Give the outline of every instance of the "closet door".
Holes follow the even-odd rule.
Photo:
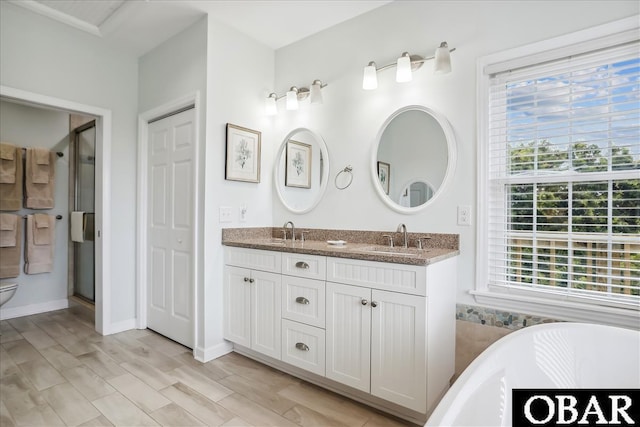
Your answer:
[[[149,170],[148,213],[147,293],[148,327],[163,335],[188,347],[193,348],[194,342],[194,297],[195,287],[193,227],[194,194],[195,188],[194,163],[195,149],[194,109],[190,109],[149,124],[148,159]]]

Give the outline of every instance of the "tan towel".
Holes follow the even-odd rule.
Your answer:
[[[50,216],[45,214],[34,214],[34,226],[33,230],[34,236],[34,245],[50,245],[52,241],[52,235],[49,229],[50,221]]]
[[[49,160],[50,152],[47,148],[27,148],[27,173],[31,176],[33,183],[40,184],[45,184],[49,183],[49,174],[50,164]]]
[[[55,217],[50,215],[37,214],[35,215],[28,215],[26,229],[27,231],[24,270],[26,274],[34,274],[50,272],[53,270],[54,244],[55,242]],[[47,233],[48,244],[41,244],[37,243],[36,235],[41,233]],[[38,223],[42,224],[44,216],[48,223],[48,227],[37,227]]]
[[[16,180],[16,165],[18,158],[16,154],[16,147],[12,145],[5,143],[0,143],[0,183],[14,184]]]
[[[22,208],[23,190],[23,173],[22,148],[5,143],[0,143],[0,211],[16,211]]]
[[[22,242],[22,219],[20,216],[12,214],[0,214],[2,216],[7,215],[15,217],[15,245],[11,247],[0,247],[0,279],[18,277],[20,273],[21,254]]]
[[[15,247],[18,239],[17,232],[17,223],[19,219],[17,215],[13,214],[6,214],[2,213],[4,214],[0,214],[0,247]]]
[[[25,190],[25,207],[33,209],[49,209],[54,208],[55,204],[54,198],[55,186],[55,152],[44,149],[48,154],[49,162],[47,165],[38,163],[37,158],[44,154],[37,154],[41,149],[28,148],[26,157]]]

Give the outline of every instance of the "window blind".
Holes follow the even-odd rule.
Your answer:
[[[600,304],[640,308],[640,43],[636,42],[492,74],[489,79],[488,212],[488,277],[490,287],[541,293]]]

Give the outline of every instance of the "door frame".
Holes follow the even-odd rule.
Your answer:
[[[200,181],[199,177],[200,161],[200,93],[197,91],[139,114],[138,119],[137,186],[137,229],[136,252],[137,278],[137,329],[143,329],[147,328],[148,318],[147,312],[148,294],[147,290],[148,282],[147,260],[148,220],[148,148],[149,122],[157,118],[171,114],[194,104],[194,140],[193,201],[194,207],[192,217],[192,260],[191,271],[193,279],[193,300],[191,301],[193,309],[193,351],[198,345],[197,340],[198,318],[199,314],[197,302],[199,291],[199,277],[198,273],[199,265],[198,249],[200,245],[200,213],[198,208],[200,204]]]
[[[120,330],[114,330],[111,321],[111,207],[110,199],[111,187],[111,152],[112,130],[112,115],[111,110],[14,88],[0,85],[0,99],[21,102],[35,107],[46,108],[72,113],[93,116],[96,120],[96,141],[95,220],[96,233],[95,260],[95,330],[102,335],[108,335]]]

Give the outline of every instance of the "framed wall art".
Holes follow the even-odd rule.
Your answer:
[[[312,145],[290,140],[287,142],[286,155],[285,185],[290,187],[311,188]]]
[[[226,132],[226,152],[225,179],[229,180],[259,183],[260,179],[261,147],[261,132],[245,128],[227,123]]]
[[[379,161],[377,163],[378,176],[381,184],[386,194],[389,194],[390,176],[390,165],[391,164]]]

